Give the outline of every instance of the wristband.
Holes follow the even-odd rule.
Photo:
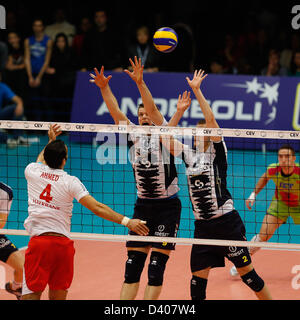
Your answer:
[[[254,201],[256,197],[256,196],[255,192],[252,192],[249,197],[248,200],[250,200]]]
[[[129,218],[125,216],[124,216],[121,222],[121,224],[125,226],[126,227],[127,226],[130,219],[131,218]]]

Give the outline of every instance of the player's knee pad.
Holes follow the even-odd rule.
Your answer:
[[[129,250],[128,253],[128,258],[126,262],[125,273],[125,280],[124,282],[129,284],[138,282],[140,281],[140,277],[144,267],[145,261],[147,257],[147,254],[143,252],[131,250]]]
[[[164,273],[166,264],[169,258],[169,256],[165,254],[156,251],[152,251],[148,268],[148,285],[155,286],[161,286],[163,282]]]
[[[201,278],[202,277],[193,276],[190,283],[190,289],[191,299],[194,300],[204,300],[206,299],[206,295],[207,279]]]
[[[259,277],[254,269],[253,270],[242,276],[241,277],[244,283],[252,289],[253,291],[258,292],[262,290],[264,286],[264,280]]]

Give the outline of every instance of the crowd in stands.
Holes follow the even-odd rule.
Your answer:
[[[46,24],[42,18],[37,17],[27,23],[31,26],[24,29],[18,22],[18,15],[12,11],[7,11],[7,29],[0,36],[0,69],[2,81],[1,86],[8,86],[15,95],[23,99],[25,107],[25,115],[28,120],[37,120],[50,121],[53,117],[53,106],[55,101],[57,109],[67,115],[57,119],[68,121],[71,106],[70,99],[72,98],[77,72],[91,71],[94,67],[100,68],[103,64],[105,70],[121,71],[125,68],[130,68],[128,59],[137,56],[141,58],[145,68],[145,72],[192,72],[196,68],[203,68],[207,73],[228,74],[240,74],[274,76],[300,76],[300,40],[299,33],[292,30],[287,32],[283,31],[274,37],[274,31],[262,23],[254,26],[251,22],[238,33],[231,29],[217,30],[218,37],[213,33],[199,38],[199,27],[206,28],[193,20],[190,24],[180,18],[169,26],[175,29],[178,35],[179,42],[175,51],[169,54],[158,53],[152,44],[152,35],[160,23],[158,18],[155,26],[144,23],[129,24],[133,30],[129,32],[125,25],[122,33],[110,23],[110,17],[104,9],[95,10],[89,15],[83,13],[76,24],[69,21],[63,8],[57,8],[54,13],[52,23]],[[274,19],[269,17],[270,24],[274,23]],[[16,116],[20,118],[20,107]],[[264,17],[264,22],[269,20]],[[5,100],[0,97],[0,102]]]

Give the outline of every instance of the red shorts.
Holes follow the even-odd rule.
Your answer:
[[[73,241],[66,237],[54,236],[35,236],[30,239],[25,255],[24,274],[27,288],[33,292],[39,292],[43,291],[48,283],[50,290],[67,290],[72,283],[74,267],[74,258],[75,250]]]

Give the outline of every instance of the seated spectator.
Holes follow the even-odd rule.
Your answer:
[[[292,60],[291,67],[288,73],[289,76],[294,76],[299,77],[300,75],[300,50],[297,50],[294,54]]]
[[[142,26],[136,29],[136,43],[132,44],[128,49],[128,56],[127,63],[129,63],[128,59],[130,58],[133,59],[134,55],[141,59],[141,61],[144,66],[144,71],[155,72],[159,71],[159,57],[158,53],[154,47],[150,42],[150,36],[148,27]],[[127,67],[129,71],[132,69],[131,65]]]
[[[273,49],[272,48],[269,52],[269,57],[268,64],[261,72],[262,75],[265,76],[284,76],[288,74],[287,69],[281,66],[279,62],[280,58],[280,54],[277,50]]]
[[[8,47],[6,43],[2,41],[0,41],[0,72],[2,72],[5,68],[7,62],[8,56]]]
[[[23,120],[24,111],[23,102],[22,98],[15,94],[8,85],[0,81],[0,120]],[[23,137],[21,137],[21,130],[12,130],[13,136],[11,139],[7,139],[7,142],[10,148],[19,144],[27,144]],[[6,134],[5,136],[2,131],[0,134],[0,141],[6,140]],[[1,79],[1,74],[0,77]]]
[[[280,55],[280,62],[281,66],[286,67],[284,68],[290,69],[293,63],[293,57],[296,52],[300,50],[300,38],[298,33],[293,33],[291,36],[290,40],[290,44],[285,48],[282,51]]]
[[[226,73],[225,65],[224,60],[225,59],[221,56],[215,56],[212,60],[211,58],[210,67],[210,73],[217,74],[221,74]]]
[[[87,33],[84,39],[82,52],[83,52],[81,64],[81,70],[83,71],[92,70],[96,67],[104,66],[105,70],[122,71],[121,54],[121,45],[120,43],[122,39],[114,32],[108,24],[108,19],[106,11],[102,9],[98,9],[100,10],[96,10],[94,17],[94,22],[95,26]]]
[[[24,47],[20,37],[17,32],[9,32],[7,42],[8,40],[8,58],[5,69],[3,73],[3,81],[11,87],[13,91],[20,96],[24,98],[26,91],[26,74],[24,58]]]
[[[66,19],[65,11],[61,8],[57,8],[54,14],[54,23],[45,27],[45,34],[46,34],[54,41],[55,38],[57,34],[62,33],[66,34],[66,35],[68,39],[68,44],[71,45],[74,37],[76,33],[76,29],[74,25],[69,23]]]
[[[74,50],[76,55],[77,55],[78,59],[81,59],[82,55],[82,50],[83,42],[87,32],[91,29],[92,25],[92,24],[89,18],[87,17],[83,17],[81,20],[79,28],[80,29],[79,32],[77,32],[73,39],[72,46]]]

